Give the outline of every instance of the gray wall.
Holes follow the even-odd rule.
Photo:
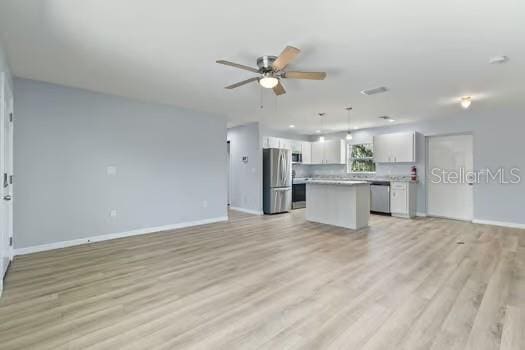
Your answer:
[[[259,212],[262,212],[262,147],[261,143],[262,139],[258,123],[252,123],[235,127],[228,129],[228,141],[230,141],[230,206]],[[248,163],[241,162],[243,155],[248,157]]]
[[[15,247],[19,248],[98,235],[221,217],[226,216],[226,121],[224,117],[190,111],[170,106],[143,103],[123,98],[29,80],[15,79],[15,188],[14,215]],[[115,177],[107,174],[107,166],[118,167]],[[112,209],[117,210],[117,217],[109,217]]]
[[[0,37],[0,73],[6,73],[9,85],[12,87],[12,78],[11,73],[7,60],[7,56],[2,42]]]
[[[475,103],[468,111],[460,110],[452,117],[399,125],[355,131],[353,139],[354,143],[370,142],[373,135],[393,132],[416,131],[426,136],[460,133],[471,133],[474,138],[474,168],[480,170],[488,168],[493,169],[504,167],[507,171],[511,168],[516,167],[521,169],[522,182],[518,184],[479,184],[474,187],[474,217],[478,220],[486,220],[525,224],[525,157],[522,153],[525,148],[525,139],[522,134],[525,127],[525,120],[521,111],[501,109],[477,111]],[[426,143],[424,138],[420,138],[417,143],[417,163],[418,175],[421,181],[418,187],[418,197],[417,212],[426,213],[426,180],[425,175],[426,153]],[[380,165],[377,170],[378,174],[408,174],[411,164],[400,165]],[[328,135],[327,139],[344,137],[345,133]],[[340,167],[343,172],[345,167]],[[316,170],[312,168],[310,173]]]

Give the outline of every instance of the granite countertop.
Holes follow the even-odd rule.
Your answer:
[[[368,185],[368,182],[364,181],[356,181],[345,179],[337,179],[339,180],[333,179],[328,180],[314,179],[309,179],[304,182],[307,184],[312,184],[333,185],[342,185],[349,186],[364,185]]]
[[[410,176],[352,176],[350,175],[346,177],[344,176],[331,176],[326,176],[301,177],[293,178],[293,184],[301,184],[305,183],[310,180],[316,180],[339,181],[352,181],[371,182],[375,181],[398,182],[406,182],[417,183],[419,180],[412,180]]]

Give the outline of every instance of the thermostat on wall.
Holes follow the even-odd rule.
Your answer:
[[[248,156],[243,156],[242,159],[243,164],[244,163],[248,163]]]

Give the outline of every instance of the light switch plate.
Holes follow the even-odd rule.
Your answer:
[[[110,176],[115,176],[117,173],[117,167],[115,166],[108,166],[107,169],[107,175]]]

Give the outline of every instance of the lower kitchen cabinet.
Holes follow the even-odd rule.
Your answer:
[[[390,189],[390,209],[392,216],[408,218],[415,217],[416,215],[416,188],[415,183],[411,182],[391,182]]]

